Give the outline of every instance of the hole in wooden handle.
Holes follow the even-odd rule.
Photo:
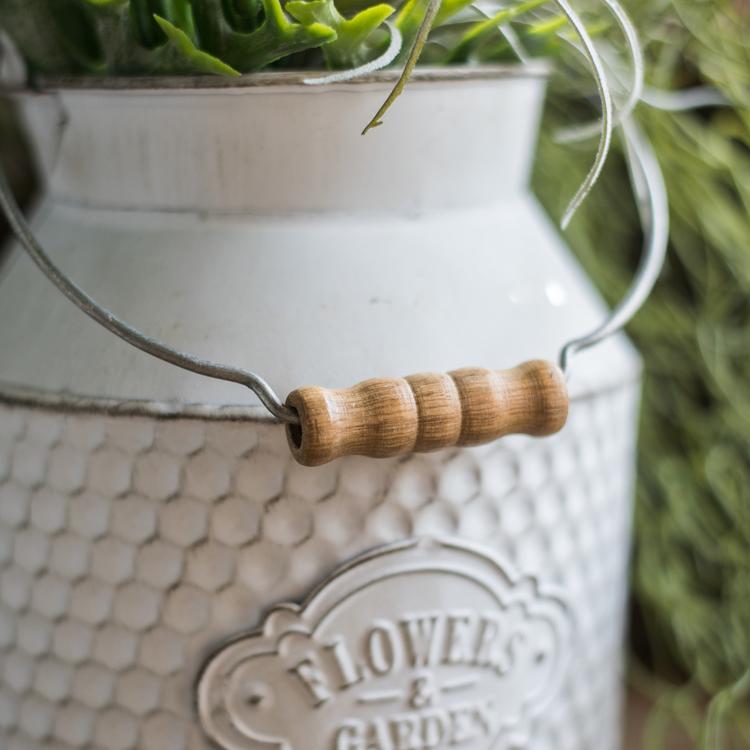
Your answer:
[[[287,405],[296,410],[300,419],[299,425],[287,425],[288,442],[295,457],[302,465],[317,466],[346,455],[361,455],[379,458],[415,452],[425,452],[456,446],[479,445],[509,434],[549,435],[559,431],[566,423],[569,402],[564,376],[558,367],[550,362],[535,360],[505,371],[470,368],[439,374],[429,373],[394,379],[372,379],[346,389],[327,389],[313,386],[297,389],[288,396]]]

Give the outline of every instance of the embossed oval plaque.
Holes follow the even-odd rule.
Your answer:
[[[340,569],[301,605],[281,605],[269,613],[261,630],[243,636],[224,646],[209,660],[198,682],[198,709],[205,732],[222,747],[231,750],[434,750],[457,747],[463,750],[495,750],[524,742],[530,719],[545,707],[563,677],[570,649],[571,619],[563,598],[539,586],[533,578],[514,578],[487,552],[450,540],[419,539],[375,550]]]

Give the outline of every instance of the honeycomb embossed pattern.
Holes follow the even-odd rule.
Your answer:
[[[299,600],[342,562],[376,545],[430,533],[460,537],[502,554],[518,570],[565,588],[576,624],[573,659],[563,687],[533,729],[532,750],[614,750],[618,745],[623,630],[632,493],[631,481],[638,388],[634,385],[573,403],[570,422],[561,434],[547,439],[510,438],[488,446],[390,460],[344,459],[314,470],[293,463],[280,425],[70,414],[0,405],[0,747],[9,750],[210,750],[194,715],[196,676],[208,656],[228,638],[254,627],[273,603]]]

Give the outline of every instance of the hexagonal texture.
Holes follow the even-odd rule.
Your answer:
[[[71,446],[63,444],[57,447],[49,454],[48,483],[50,487],[60,492],[67,493],[75,492],[84,486],[86,480],[87,460],[86,452]]]
[[[127,491],[131,485],[132,463],[132,458],[124,452],[117,449],[107,448],[93,454],[89,463],[89,470],[88,487],[94,491],[110,497],[115,497]]]
[[[132,714],[115,708],[105,710],[98,715],[95,730],[95,741],[102,750],[129,750],[136,747],[139,732],[137,724],[133,720]]]
[[[200,589],[213,592],[218,590],[227,585],[232,579],[234,573],[235,557],[234,551],[222,544],[214,542],[208,542],[189,551],[186,574],[189,581],[193,583]]]
[[[17,631],[17,643],[24,652],[35,657],[46,655],[50,649],[54,625],[51,620],[35,612],[29,612],[19,619]]]
[[[74,588],[72,593],[70,614],[75,618],[92,625],[97,625],[107,620],[110,615],[114,598],[114,587],[94,579],[88,579],[79,582]]]
[[[118,500],[114,504],[112,509],[111,530],[113,534],[123,541],[136,545],[141,544],[152,537],[155,533],[157,528],[157,508],[154,502],[135,495],[131,495]]]
[[[72,747],[83,748],[89,745],[93,732],[95,721],[95,715],[93,711],[77,704],[72,704],[67,706],[63,706],[58,712],[55,719],[54,734],[56,738]]]
[[[10,457],[11,463],[11,469],[10,474],[11,478],[24,487],[30,488],[39,484],[44,480],[45,462],[39,462],[40,445],[31,440],[23,440],[15,444]]]
[[[116,621],[133,630],[144,630],[158,622],[160,603],[160,593],[143,583],[135,582],[124,586],[118,591],[115,602],[113,615]]]
[[[141,641],[139,660],[140,665],[160,675],[165,676],[180,670],[185,661],[185,645],[184,640],[176,636],[173,630],[166,628],[156,628],[145,635]]]
[[[31,493],[28,488],[11,480],[12,481],[4,481],[0,495],[0,522],[7,528],[13,529],[22,526],[28,517],[29,501]]]
[[[75,496],[71,499],[69,524],[71,531],[85,538],[96,539],[105,534],[108,527],[112,498],[92,492],[84,492],[83,494]]]
[[[153,445],[155,437],[155,426],[152,420],[144,419],[124,419],[112,418],[106,421],[106,437],[109,444],[118,448],[131,455],[135,455],[145,451]]]
[[[26,697],[21,705],[19,716],[19,725],[26,735],[37,740],[47,737],[51,732],[54,724],[55,704],[39,696],[33,694]]]
[[[160,540],[155,540],[141,547],[138,553],[136,564],[136,574],[138,579],[158,588],[168,588],[179,581],[183,568],[183,550],[168,542]]]
[[[184,491],[191,496],[206,501],[214,501],[228,493],[231,486],[234,461],[212,450],[206,450],[192,457],[188,464],[186,469]]]
[[[0,568],[5,565],[11,560],[13,553],[13,541],[14,535],[12,530],[6,526],[0,526]]]
[[[205,425],[199,422],[194,423],[178,420],[162,423],[159,427],[156,442],[157,448],[171,454],[179,456],[187,456],[198,451],[204,445],[206,429]]]
[[[88,664],[78,669],[74,677],[72,688],[72,697],[82,705],[95,709],[101,708],[109,704],[112,698],[116,679],[116,673],[106,667],[96,664]]]
[[[145,715],[156,709],[159,704],[161,682],[158,676],[142,668],[136,668],[126,673],[118,680],[116,698],[119,705],[136,715]]]
[[[188,585],[182,585],[170,593],[167,599],[164,615],[165,623],[174,630],[185,634],[198,632],[204,627],[208,620],[210,599],[206,592],[194,586]]]
[[[63,529],[66,521],[67,501],[64,495],[56,491],[42,487],[31,496],[30,519],[33,526],[49,534],[53,534]]]
[[[88,571],[91,545],[89,541],[75,534],[67,533],[55,537],[51,551],[49,563],[50,569],[61,576],[71,580],[75,580],[82,577]]]
[[[300,498],[292,497],[282,497],[272,503],[268,508],[263,521],[263,536],[271,541],[284,545],[292,545],[299,544],[309,537],[312,532],[313,524],[313,513],[309,502]]]
[[[13,729],[16,724],[19,710],[19,701],[18,696],[11,691],[3,688],[0,692],[0,730],[4,730],[8,731]]]
[[[92,551],[92,573],[99,579],[107,583],[116,584],[129,580],[134,576],[136,551],[134,546],[111,537],[96,542]]]
[[[93,648],[94,638],[94,630],[89,626],[70,618],[58,624],[55,628],[53,636],[53,653],[63,661],[73,664],[79,664],[89,657]]]
[[[187,547],[198,542],[206,537],[208,529],[208,510],[204,504],[192,499],[176,499],[163,506],[161,510],[159,528],[163,538],[180,546]]]
[[[35,574],[43,570],[47,563],[50,545],[50,536],[37,529],[25,529],[15,535],[14,546],[14,559],[17,565],[28,573]]]
[[[101,665],[118,672],[132,665],[135,661],[138,644],[138,640],[134,632],[124,627],[115,625],[107,625],[97,632],[94,648],[94,659]]]
[[[177,458],[166,453],[153,452],[142,455],[138,458],[135,465],[134,485],[136,490],[145,496],[155,500],[165,500],[176,493],[179,487],[180,477],[180,463]]]
[[[48,658],[38,662],[35,674],[34,689],[41,695],[51,701],[62,701],[69,695],[72,681],[73,667],[53,658]]]
[[[244,545],[256,538],[259,532],[262,509],[243,498],[237,497],[230,497],[217,504],[212,516],[212,533],[220,541],[227,545],[236,547]]]
[[[0,746],[9,750],[209,750],[194,715],[193,684],[203,659],[221,641],[256,625],[271,603],[302,598],[340,562],[370,547],[420,533],[452,534],[495,549],[521,572],[531,572],[568,590],[579,625],[578,661],[563,689],[537,725],[534,750],[613,750],[615,737],[629,520],[635,388],[628,388],[574,404],[569,425],[559,437],[536,441],[517,437],[483,448],[380,461],[351,458],[317,469],[306,469],[290,462],[282,428],[275,425],[70,415],[0,406]]]
[[[31,606],[33,610],[51,620],[57,619],[68,610],[70,597],[70,585],[68,581],[54,575],[44,575],[35,582],[32,594]]]
[[[19,695],[23,694],[33,685],[33,676],[35,669],[35,662],[33,657],[18,649],[5,657],[2,666],[2,677],[4,684],[8,686],[12,691]]]

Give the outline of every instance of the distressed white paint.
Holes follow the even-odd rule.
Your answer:
[[[515,437],[481,448],[383,461],[350,458],[313,471],[291,464],[281,425],[214,421],[227,404],[246,417],[261,414],[246,391],[171,368],[127,347],[88,321],[16,250],[0,276],[0,393],[9,398],[30,387],[40,408],[0,406],[0,746],[207,750],[194,713],[194,680],[208,653],[229,637],[257,625],[270,604],[301,598],[343,561],[377,545],[425,534],[450,535],[478,543],[510,560],[517,571],[563,587],[576,625],[573,666],[559,695],[533,726],[533,750],[615,749],[634,450],[638,360],[622,337],[573,360],[571,422],[559,436],[539,441]],[[53,256],[82,286],[133,324],[187,351],[258,370],[282,393],[301,384],[350,385],[364,378],[475,365],[505,367],[531,357],[555,357],[562,342],[598,323],[604,308],[526,187],[544,86],[542,78],[503,76],[491,80],[414,82],[379,129],[362,138],[358,131],[388,90],[387,82],[307,89],[292,85],[185,91],[63,91],[59,97],[70,118],[60,143],[40,137],[40,160],[49,170],[49,190],[34,225]],[[140,398],[161,411],[200,413],[202,421],[64,414],[61,408],[84,397],[114,400],[121,410]],[[54,133],[53,99],[31,101],[47,109],[32,131]]]

